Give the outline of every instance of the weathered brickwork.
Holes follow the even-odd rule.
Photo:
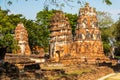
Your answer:
[[[72,41],[72,34],[70,25],[68,21],[68,18],[62,13],[64,12],[59,11],[58,10],[52,18],[51,21],[50,33],[51,31],[50,38],[50,56],[57,59],[60,57],[64,56],[70,53],[70,48],[69,50],[70,46],[70,45]]]
[[[101,40],[101,33],[99,29],[98,24],[96,13],[96,12],[95,8],[90,7],[88,3],[86,3],[85,7],[80,9],[80,10],[77,22],[78,23],[76,28],[76,32],[75,41],[77,45],[77,48],[76,53],[79,54],[83,55],[84,57],[95,56],[93,55],[97,55],[101,56],[98,54],[103,54],[103,48]],[[84,54],[87,53],[87,55]]]
[[[80,11],[78,17],[77,24],[75,32],[75,37],[72,37],[71,26],[69,25],[68,18],[63,14],[64,13],[59,11],[55,13],[51,20],[51,24],[50,31],[51,32],[50,37],[50,54],[51,58],[57,58],[58,60],[58,57],[62,59],[63,57],[66,58],[70,57],[81,58],[95,58],[93,59],[101,58],[105,58],[103,51],[103,48],[101,38],[101,33],[98,26],[98,22],[96,14],[96,12],[95,8],[90,7],[88,3],[87,2],[84,8],[80,8]]]
[[[15,39],[17,40],[19,48],[20,48],[17,52],[18,54],[23,55],[30,55],[31,53],[31,52],[28,42],[28,34],[26,29],[22,23],[20,23],[20,25],[19,23],[15,29]]]

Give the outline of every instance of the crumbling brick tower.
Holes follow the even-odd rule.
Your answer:
[[[31,53],[31,52],[28,42],[28,34],[26,29],[22,23],[20,23],[20,25],[19,23],[15,29],[15,39],[17,40],[18,44],[18,45],[20,48],[17,52],[17,54],[24,55],[30,55]]]
[[[51,20],[51,24],[50,27],[51,25],[50,30],[50,57],[53,58],[60,59],[58,58],[62,57],[66,56],[70,54],[70,45],[72,41],[72,34],[70,25],[68,21],[68,19],[62,11],[56,11],[56,12],[52,18]]]
[[[77,22],[76,34],[75,38],[76,48],[76,55],[77,53],[80,57],[87,58],[100,58],[98,57],[102,58],[104,56],[103,52],[103,48],[101,38],[101,33],[99,29],[98,24],[96,13],[96,12],[95,8],[90,7],[88,3],[86,3],[85,7],[80,9],[80,10]]]

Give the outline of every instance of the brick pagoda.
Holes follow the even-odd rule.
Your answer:
[[[72,41],[72,34],[70,25],[68,21],[68,19],[62,11],[57,11],[54,15],[51,20],[51,24],[50,27],[51,25],[50,30],[50,54],[51,58],[54,58],[59,59],[61,57],[68,56],[66,55],[70,54],[70,45]]]
[[[31,52],[28,42],[28,34],[26,29],[22,23],[20,23],[20,25],[19,23],[15,29],[15,39],[17,40],[18,44],[18,45],[20,48],[17,52],[18,54],[23,55],[30,55],[31,53]]]
[[[98,26],[98,22],[96,14],[96,12],[95,8],[90,7],[88,3],[86,3],[85,7],[81,8],[78,16],[77,24],[75,32],[75,36],[73,37],[72,35],[71,28],[69,24],[68,20],[62,12],[56,12],[54,16],[52,17],[51,24],[50,33],[51,31],[50,38],[50,54],[51,58],[55,58],[59,59],[54,55],[58,53],[61,60],[61,62],[67,62],[68,64],[68,61],[73,63],[74,62],[81,62],[86,60],[89,61],[94,61],[94,62],[98,59],[104,60],[108,60],[105,56],[103,51],[103,47],[101,39],[101,33]],[[62,57],[63,55],[64,57],[64,58]]]
[[[80,10],[77,22],[76,32],[74,33],[76,33],[75,40],[76,45],[77,43],[76,48],[77,48],[76,53],[77,54],[83,57],[96,57],[103,56],[103,48],[101,38],[101,33],[98,26],[98,22],[96,14],[96,12],[95,8],[90,7],[88,3],[87,2],[84,8],[80,8]]]

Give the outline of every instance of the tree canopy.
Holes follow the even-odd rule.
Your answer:
[[[1,47],[5,46],[3,47],[9,46],[7,52],[13,52],[11,51],[17,49],[16,45],[17,47],[16,43],[17,45],[17,43],[14,38],[14,29],[18,22],[19,23],[21,21],[20,18],[21,17],[23,16],[19,14],[15,15],[12,15],[14,14],[8,15],[8,12],[10,11],[5,10],[1,10],[0,8],[0,47]]]
[[[36,24],[39,26],[36,26],[36,29],[38,29],[34,31],[37,31],[37,33],[35,32],[37,38],[35,39],[37,40],[36,45],[38,45],[44,48],[46,52],[47,50],[48,52],[49,46],[49,34],[50,34],[49,30],[50,20],[54,13],[55,12],[57,11],[55,10],[50,10],[44,9],[44,10],[37,13],[36,20]],[[75,29],[75,28],[77,21],[77,15],[75,14],[76,15],[70,14],[65,13],[65,14],[69,19],[70,25],[71,23],[73,34]],[[35,29],[30,29],[30,31],[31,31]]]
[[[59,6],[63,6],[67,5],[68,6],[73,6],[69,4],[73,2],[77,2],[78,4],[82,4],[86,1],[82,0],[42,0],[43,3],[44,1],[44,6],[47,7],[50,5],[53,5],[58,7]],[[109,0],[102,0],[104,4],[105,2],[107,5],[111,5],[113,3]],[[10,5],[15,1],[9,0],[8,1],[6,0],[7,2],[8,5]],[[26,0],[24,1],[28,1],[30,0]],[[39,0],[34,0],[37,1]],[[17,0],[17,1],[18,1],[19,0]]]
[[[117,56],[120,56],[120,18],[114,25],[115,29],[114,27],[114,32],[113,32],[115,37],[116,43],[116,51],[115,51]]]
[[[106,12],[97,11],[98,27],[99,26],[100,27],[102,40],[103,42],[103,46],[105,54],[106,54],[110,53],[110,49],[111,47],[109,39],[110,38],[114,37],[113,36],[112,31],[113,33],[112,29],[113,31],[112,26],[113,22],[114,23],[112,18],[111,17],[110,13]]]

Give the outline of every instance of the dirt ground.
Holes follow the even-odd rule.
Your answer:
[[[120,72],[118,73],[116,73],[108,78],[104,79],[107,80],[120,80]]]

